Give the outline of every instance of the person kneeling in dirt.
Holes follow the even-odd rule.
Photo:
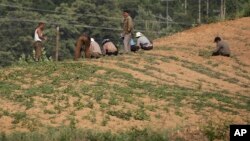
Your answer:
[[[111,39],[105,39],[102,41],[103,51],[103,55],[108,55],[109,56],[113,55],[117,56],[118,55],[118,51],[116,47],[110,40]]]
[[[138,45],[137,47],[136,44],[132,38],[130,41],[131,51],[134,52],[138,51],[139,49]]]
[[[230,57],[230,51],[228,43],[222,40],[221,39],[220,37],[216,37],[214,40],[214,41],[217,45],[216,44],[216,49],[213,51],[212,56],[219,56],[219,55],[223,56]]]
[[[136,34],[137,42],[137,46],[144,50],[152,50],[153,49],[153,45],[146,36],[144,36],[141,32],[137,32]]]
[[[91,38],[90,48],[90,52],[91,58],[96,58],[96,59],[100,58],[102,54],[101,49],[99,45],[94,39],[95,38]]]

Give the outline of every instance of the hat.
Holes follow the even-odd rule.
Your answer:
[[[95,41],[94,38],[91,38],[91,42],[94,42]]]
[[[102,45],[103,45],[108,42],[110,42],[110,39],[105,39],[102,41]]]
[[[138,38],[142,36],[142,33],[141,32],[137,32],[136,34],[136,38]]]

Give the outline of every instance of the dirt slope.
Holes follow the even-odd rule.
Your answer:
[[[185,60],[211,68],[213,71],[220,72],[227,75],[229,77],[238,79],[242,84],[241,86],[218,79],[204,76],[204,75],[200,73],[196,73],[188,72],[185,75],[180,77],[184,79],[185,77],[192,81],[195,81],[199,79],[205,79],[207,83],[211,82],[229,91],[235,92],[240,91],[249,90],[249,87],[245,87],[244,84],[249,86],[250,60],[249,54],[250,52],[250,17],[231,21],[229,21],[206,25],[204,25],[176,34],[172,36],[159,39],[155,40],[155,46],[160,46],[159,51],[154,51],[154,55],[160,54],[166,56],[170,55],[174,55]],[[220,36],[230,44],[231,50],[233,55],[232,58],[218,57],[209,57],[209,51],[213,50],[215,46],[213,40],[215,36]],[[173,51],[162,51],[163,48],[173,48]],[[182,69],[176,70],[178,74],[182,71],[183,67]],[[187,76],[190,75],[191,77]],[[173,67],[170,68],[173,69]]]
[[[73,62],[69,61],[56,64],[34,64],[8,68],[0,70],[0,122],[0,131],[12,132],[16,130],[23,131],[30,131],[49,126],[56,126],[69,125],[81,128],[96,129],[103,131],[109,131],[118,132],[133,128],[144,128],[148,127],[156,130],[169,129],[174,136],[176,133],[185,140],[191,139],[200,141],[200,137],[204,136],[201,128],[210,121],[223,124],[226,121],[232,123],[249,123],[250,112],[250,56],[250,18],[243,18],[241,19],[200,26],[171,36],[158,39],[154,41],[155,48],[151,51],[133,53],[116,57],[106,57],[96,60],[85,60],[77,62]],[[233,55],[231,58],[219,57],[210,57],[210,53],[214,48],[213,38],[219,35],[230,44]]]

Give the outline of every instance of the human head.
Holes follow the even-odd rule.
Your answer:
[[[221,39],[220,37],[219,37],[215,37],[214,42],[217,43],[222,40]]]
[[[141,32],[137,32],[136,34],[136,38],[138,38],[142,36],[142,33]]]
[[[41,27],[39,28],[44,29],[45,25],[45,22],[39,22],[38,27]]]
[[[91,42],[94,42],[95,41],[94,38],[91,38]]]
[[[123,13],[123,17],[125,18],[129,16],[129,11],[128,10],[124,10]]]

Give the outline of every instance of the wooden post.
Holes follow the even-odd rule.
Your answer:
[[[223,12],[223,18],[225,21],[226,17],[226,0],[223,0],[224,4],[223,2],[223,9],[224,7]]]
[[[58,61],[59,52],[60,40],[60,30],[59,26],[57,26],[56,31],[56,43],[55,56],[55,61]]]
[[[235,17],[238,18],[239,18],[239,9],[238,0],[236,0],[236,13]]]
[[[169,13],[168,15],[168,0],[167,3],[166,14],[166,18],[167,22],[166,20],[167,24],[167,30],[169,26],[168,27],[169,24],[168,19],[169,21],[168,17]]]
[[[221,6],[220,10],[221,20],[224,20],[225,18],[224,9],[225,11],[224,6],[224,0],[221,0]]]
[[[187,14],[187,0],[185,0],[185,5],[184,3],[185,10],[185,14]]]
[[[201,0],[199,0],[199,11],[198,22],[200,25],[201,21]]]
[[[209,16],[209,0],[207,0],[207,11],[206,9],[207,19]]]

